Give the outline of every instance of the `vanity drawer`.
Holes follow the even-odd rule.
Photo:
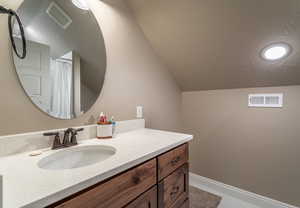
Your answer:
[[[126,208],[157,208],[157,186],[155,186],[148,191],[142,195],[125,207]]]
[[[87,189],[72,197],[70,197],[57,204],[49,207],[64,208],[118,208],[123,207],[130,202],[136,198],[151,187],[156,184],[156,161],[157,160],[153,159],[139,166],[117,176],[107,181]]]
[[[174,171],[175,170],[184,164],[187,163],[188,159],[188,144],[184,144],[180,146],[158,157],[158,179],[160,180],[164,178]]]
[[[170,175],[160,182],[158,186],[158,203],[160,208],[178,208],[182,207],[184,202],[188,199],[188,183],[189,185],[188,178],[188,164],[186,163],[181,167],[179,168]]]

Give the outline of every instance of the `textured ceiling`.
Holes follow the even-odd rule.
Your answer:
[[[169,0],[126,0],[129,5],[146,36],[158,54],[169,68],[183,91],[221,89],[271,86],[294,85],[300,84],[300,56],[299,52],[300,42],[300,0],[294,0]],[[284,41],[290,44],[293,48],[292,54],[287,58],[278,62],[266,62],[259,57],[261,49],[271,43]]]

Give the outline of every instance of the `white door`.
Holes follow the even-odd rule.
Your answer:
[[[33,102],[46,112],[50,113],[50,75],[49,71],[50,67],[50,47],[46,45],[38,43],[31,41],[27,41],[27,54],[26,58],[22,60],[15,56],[15,63],[18,75],[21,82],[26,92]],[[21,41],[15,38],[17,46],[21,44]]]

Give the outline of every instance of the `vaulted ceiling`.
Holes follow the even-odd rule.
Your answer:
[[[172,73],[183,91],[238,88],[291,85],[300,85],[300,4],[299,0],[126,0],[137,20],[153,47]],[[292,46],[293,50],[291,55],[285,59],[275,62],[269,62],[262,59],[259,54],[264,47],[275,42],[287,42]]]

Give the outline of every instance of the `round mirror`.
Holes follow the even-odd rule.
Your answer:
[[[106,68],[106,54],[103,36],[99,26],[93,14],[84,0],[25,0],[17,11],[23,24],[26,38],[27,54],[26,59],[19,59],[14,53],[14,61],[19,80],[25,91],[28,96],[35,105],[44,112],[53,117],[61,119],[71,119],[79,116],[89,110],[96,101],[100,94],[104,80]],[[17,22],[13,29],[13,36],[17,49],[22,50],[22,41],[20,36],[20,32]]]

